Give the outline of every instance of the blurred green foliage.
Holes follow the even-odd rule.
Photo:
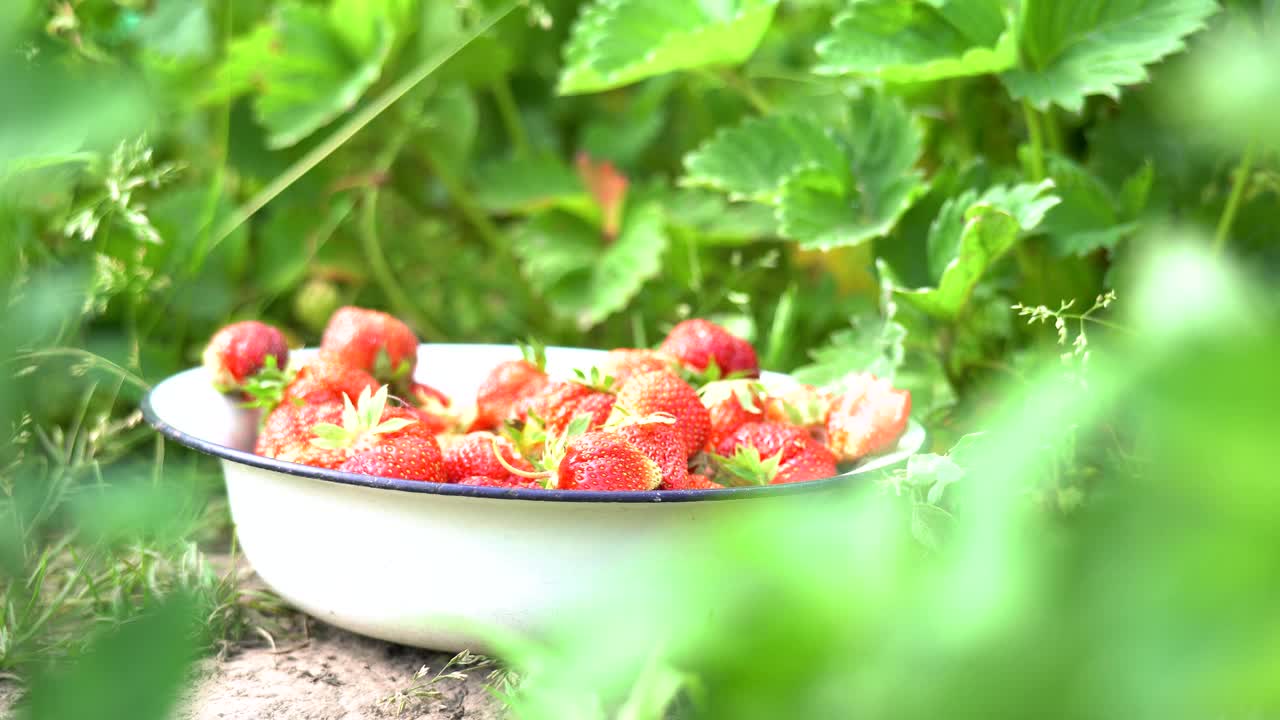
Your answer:
[[[268,622],[279,604],[209,566],[205,552],[232,549],[214,464],[167,446],[141,425],[135,406],[151,382],[196,362],[204,339],[229,319],[262,318],[313,344],[333,308],[350,302],[395,311],[427,341],[541,341],[598,347],[654,345],[681,318],[706,315],[754,340],[767,366],[825,385],[867,368],[910,389],[933,451],[830,508],[807,508],[799,519],[746,516],[725,534],[722,566],[627,583],[628,602],[588,608],[558,646],[513,653],[531,671],[516,704],[532,717],[657,717],[671,704],[711,717],[889,715],[1263,715],[1277,711],[1273,479],[1268,453],[1275,430],[1280,187],[1280,4],[1273,0],[1073,2],[1042,0],[536,0],[79,0],[0,4],[0,283],[7,312],[0,324],[0,675],[30,681],[29,717],[85,717],[85,707],[127,707],[136,689],[105,674],[125,655],[155,669],[154,718],[165,714],[186,659]],[[677,600],[636,589],[681,588]]]

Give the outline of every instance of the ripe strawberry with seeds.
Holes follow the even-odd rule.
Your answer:
[[[287,340],[278,328],[256,321],[247,321],[230,324],[220,329],[211,338],[203,353],[203,364],[210,376],[212,384],[221,392],[231,392],[243,389],[255,375],[265,370],[282,371],[287,367],[289,356]]]
[[[616,399],[615,394],[599,389],[605,385],[589,385],[574,381],[552,381],[539,393],[522,401],[513,411],[513,420],[524,421],[534,418],[540,421],[548,434],[557,435],[563,433],[573,419],[580,415],[589,416],[591,428],[600,428],[609,417]]]
[[[661,370],[671,370],[678,366],[676,359],[658,350],[621,348],[608,351],[598,366],[601,373],[614,379],[614,385],[620,388],[634,375]]]
[[[766,399],[764,405],[765,419],[771,422],[783,423],[812,428],[825,427],[831,409],[832,399],[829,394],[811,385],[799,385],[778,395],[771,396]]]
[[[662,487],[687,485],[689,474],[683,441],[671,424],[658,420],[647,421],[640,419],[634,422],[627,422],[611,429],[629,441],[657,464],[660,472]]]
[[[442,455],[434,436],[418,419],[418,411],[412,408],[387,406],[388,388],[384,385],[375,393],[364,391],[355,405],[346,397],[341,415],[341,424],[330,422],[320,423],[311,428],[310,444],[317,448],[344,453],[346,458],[340,469],[385,477],[443,482],[445,478]]]
[[[288,402],[279,405],[268,414],[256,440],[255,453],[262,456],[317,467],[335,469],[345,462],[347,454],[340,450],[316,447],[310,442],[313,436],[311,430],[316,424],[341,422],[344,407],[341,402],[327,402],[300,404]]]
[[[708,380],[736,377],[759,377],[759,366],[756,352],[749,342],[732,334],[724,328],[704,319],[695,318],[681,322],[672,329],[659,348],[663,352],[674,357],[688,369],[707,376]]]
[[[432,482],[444,482],[445,478],[440,450],[433,437],[407,434],[382,440],[371,447],[353,454],[337,468],[342,471],[379,477]]]
[[[752,423],[743,426],[718,447],[721,469],[729,475],[749,484],[778,484],[826,478],[837,474],[835,458],[828,448],[812,438],[806,431],[798,427],[773,423]]]
[[[684,446],[686,458],[691,456],[703,448],[708,436],[710,424],[709,412],[691,385],[668,371],[656,371],[635,376],[628,381],[618,393],[617,402],[623,412],[636,416],[646,416],[661,413],[668,414],[675,418],[674,426]]]
[[[847,380],[845,392],[833,402],[826,424],[827,436],[831,448],[841,460],[854,460],[890,448],[905,431],[911,408],[911,397],[909,391],[894,388],[888,380],[876,378],[868,372]]]
[[[344,397],[357,398],[366,390],[377,390],[378,384],[375,378],[365,371],[349,366],[331,354],[322,351],[299,370],[291,382],[284,389],[281,402],[314,404],[327,403],[342,403]]]
[[[541,461],[542,472],[531,472],[512,466],[498,455],[500,462],[515,476],[543,482],[547,488],[570,490],[615,491],[641,491],[654,489],[661,483],[662,477],[660,467],[640,449],[620,434],[610,431],[585,431],[588,421],[585,416],[575,418],[563,434],[551,436]]]
[[[496,453],[500,453],[507,464],[530,472],[534,471],[533,465],[518,454],[512,444],[507,438],[485,431],[471,432],[451,442],[443,450],[445,473],[448,482],[459,482],[467,477],[482,476],[497,479],[506,479],[512,477],[510,473],[498,458]]]
[[[742,426],[748,423],[764,421],[767,398],[763,387],[758,382],[750,380],[723,380],[709,383],[699,390],[699,395],[709,414],[709,431],[706,445],[707,449],[713,450]]]
[[[418,338],[405,323],[386,313],[352,306],[347,306],[335,311],[322,335],[321,348],[346,364],[370,373],[383,382],[405,387],[411,380],[417,361]]]
[[[475,419],[470,430],[490,430],[498,428],[502,422],[513,414],[517,405],[544,390],[550,381],[545,371],[545,356],[539,346],[521,348],[525,356],[522,360],[501,362],[491,370],[477,391]]]

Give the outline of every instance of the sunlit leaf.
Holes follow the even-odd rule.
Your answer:
[[[561,95],[594,92],[628,84],[644,78],[679,70],[740,63],[750,56],[771,22],[778,0],[595,0],[580,11],[564,50],[564,67],[557,87]]]
[[[1003,75],[1005,84],[1016,99],[1023,99],[1043,110],[1054,104],[1077,113],[1088,96],[1100,94],[1118,99],[1122,86],[1145,82],[1148,76],[1146,67],[1185,47],[1185,38],[1203,27],[1206,19],[1219,9],[1214,0],[1070,0],[1025,0],[1020,31],[1021,66]]]
[[[913,82],[1000,72],[1013,66],[1016,61],[1016,40],[1011,23],[1012,13],[1006,0],[914,0],[910,2],[895,0],[856,0],[836,18],[831,33],[819,41],[816,48],[820,61],[814,72],[831,75],[863,75],[879,77],[889,82]]]
[[[955,258],[961,246],[963,231],[970,208],[979,203],[986,204],[1009,214],[1015,218],[1021,231],[1026,232],[1038,227],[1050,210],[1059,204],[1060,198],[1050,192],[1054,187],[1054,182],[1049,180],[1036,184],[1026,183],[1012,186],[996,185],[980,193],[976,190],[968,190],[945,202],[930,229],[927,246],[930,274],[935,278],[940,277],[949,263]]]
[[[781,233],[806,248],[819,249],[855,245],[887,233],[926,186],[914,166],[922,151],[922,134],[913,117],[900,102],[875,92],[851,102],[847,128],[837,133],[804,116],[774,116],[747,121],[716,136],[686,157],[683,184],[713,188],[728,193],[731,199],[748,199],[776,206]]]
[[[684,161],[686,172],[681,184],[715,189],[728,194],[731,199],[747,199],[765,202],[775,201],[782,186],[790,177],[802,172],[832,177],[842,181],[847,174],[847,161],[841,145],[831,132],[807,117],[786,115],[747,119],[740,125],[723,130],[687,156]]]
[[[353,54],[368,41],[363,34],[358,37],[335,30],[328,12],[309,5],[285,4],[278,7],[271,20],[229,44],[225,61],[218,71],[207,99],[216,100],[234,96],[251,89],[255,91],[254,110],[259,122],[268,130],[267,145],[273,148],[287,147],[295,144],[348,110],[377,79],[390,52],[393,33],[387,20],[375,18],[368,53],[361,55]]]
[[[943,270],[937,287],[908,290],[895,287],[895,293],[912,305],[933,316],[948,319],[954,319],[967,303],[973,289],[986,270],[1016,244],[1019,236],[1019,223],[1014,216],[987,204],[978,204],[967,212],[957,256]]]

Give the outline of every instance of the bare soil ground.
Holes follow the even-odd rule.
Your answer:
[[[502,717],[501,704],[485,689],[487,668],[470,671],[466,680],[443,680],[430,687],[440,695],[435,698],[408,698],[402,710],[394,697],[413,685],[415,672],[425,665],[435,674],[452,656],[377,641],[312,621],[309,625],[309,639],[298,642],[283,641],[274,652],[269,646],[238,651],[225,659],[204,661],[201,676],[176,716],[185,720],[219,720],[225,718],[261,718],[265,720],[351,720],[367,718],[395,718],[431,720],[485,720]]]

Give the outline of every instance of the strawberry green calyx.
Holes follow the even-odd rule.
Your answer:
[[[605,423],[603,429],[614,430],[631,425],[641,425],[655,423],[673,425],[678,421],[673,414],[665,412],[656,412],[645,415],[639,415],[623,405],[614,404],[609,417]]]
[[[523,359],[527,362],[535,367],[541,372],[545,372],[546,364],[546,347],[541,341],[530,338],[519,345]]]
[[[574,439],[584,434],[590,429],[592,418],[587,413],[574,416],[562,434],[549,434],[545,437],[542,458],[534,463],[541,470],[533,472],[515,467],[508,463],[502,455],[496,435],[491,440],[498,462],[509,472],[516,476],[541,482],[546,489],[555,489],[558,469],[566,454],[569,443]]]
[[[316,436],[310,441],[313,446],[328,449],[339,449],[351,447],[362,439],[378,435],[394,433],[418,421],[405,418],[393,418],[385,421],[381,421],[388,399],[388,386],[384,385],[375,393],[371,393],[368,387],[362,393],[354,406],[349,396],[344,394],[344,407],[341,426],[330,423],[322,423],[314,426],[311,432]]]
[[[732,457],[713,455],[724,474],[728,475],[732,485],[768,485],[779,473],[783,450],[768,458],[762,458],[757,448],[749,446],[740,446]]]
[[[688,383],[699,389],[717,382],[749,379],[755,376],[749,371],[741,370],[725,373],[714,358],[710,358],[705,369],[701,370],[685,366],[680,369],[679,375]]]
[[[716,405],[731,397],[735,399],[742,408],[750,413],[763,414],[764,408],[760,400],[767,396],[766,388],[758,381],[750,379],[728,379],[708,382],[698,389],[699,395],[705,405],[709,407]]]
[[[615,380],[612,376],[603,373],[598,367],[593,367],[586,373],[579,369],[574,370],[575,378],[570,381],[579,384],[598,392],[610,394],[616,394],[616,389],[614,388]]]
[[[391,358],[386,349],[381,347],[376,356],[372,373],[375,377],[388,383],[403,392],[399,394],[408,394],[402,391],[409,389],[412,380],[411,375],[413,368],[413,363],[408,359],[401,359],[399,363],[393,365]]]
[[[278,367],[276,356],[270,355],[265,358],[262,368],[246,379],[241,391],[247,399],[240,405],[245,408],[261,408],[265,414],[269,413],[282,402],[285,389],[297,373]]]

